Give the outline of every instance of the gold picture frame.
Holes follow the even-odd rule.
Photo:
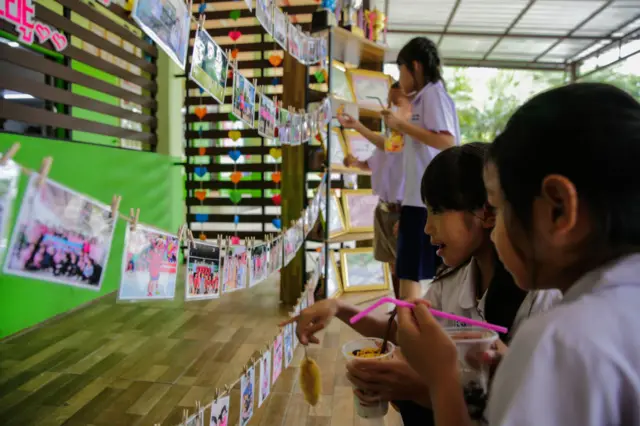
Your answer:
[[[392,84],[392,80],[390,76],[381,72],[359,69],[351,69],[347,71],[353,100],[359,107],[375,111],[380,111],[389,105],[388,96]],[[376,98],[380,99],[382,106]]]
[[[374,212],[379,200],[378,196],[373,194],[371,189],[366,189],[354,190],[342,189],[341,194],[347,232],[365,233],[374,231]]]
[[[343,249],[340,252],[342,276],[342,288],[345,293],[364,291],[378,291],[390,289],[389,268],[388,264],[375,260],[372,246],[367,248]]]
[[[335,190],[332,191],[329,203],[329,207],[331,210],[329,217],[331,222],[328,226],[329,226],[329,237],[331,238],[339,236],[347,233],[347,229],[344,217],[339,199],[337,194]],[[321,206],[320,210],[323,226],[327,226],[326,222],[325,214],[325,210],[324,206]],[[334,221],[337,215],[339,222]]]
[[[331,254],[330,258],[328,275],[333,275],[335,278],[335,287],[337,287],[333,293],[331,293],[332,289],[328,287],[330,282],[331,277],[325,277],[325,283],[327,295],[327,298],[337,298],[343,294],[343,288],[342,278],[336,261],[335,256],[332,250],[330,250]]]
[[[360,133],[352,129],[345,129],[343,132],[343,137],[346,153],[355,157],[360,161],[365,161],[371,157],[375,153],[376,146]]]
[[[332,61],[331,80],[329,83],[329,92],[332,96],[350,102],[355,102],[354,92],[351,84],[351,80],[349,76],[349,72],[345,66],[345,65],[338,61],[334,60]]]
[[[331,161],[330,167],[334,168],[345,169],[344,160],[347,154],[347,149],[343,135],[339,128],[335,127],[331,127],[331,137],[336,136],[338,143],[335,143],[336,139],[332,140],[331,146],[332,150]],[[322,141],[321,142],[326,158],[328,157],[326,137],[321,137]]]

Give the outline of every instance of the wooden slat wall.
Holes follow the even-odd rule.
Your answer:
[[[0,90],[8,90],[30,95],[43,102],[22,102],[5,98],[0,105],[0,119],[17,121],[24,124],[46,127],[45,135],[76,141],[104,143],[127,148],[154,151],[157,144],[156,127],[157,60],[159,50],[134,23],[120,6],[113,4],[107,9],[95,0],[56,0],[43,4],[37,2],[35,19],[49,25],[66,35],[69,41],[68,47],[61,53],[44,54],[31,47],[15,48],[0,43],[0,61],[8,63],[13,72],[4,72],[0,80]],[[5,22],[0,22],[0,31],[16,36],[14,28]],[[39,45],[36,37],[33,45],[55,52],[50,42]]]
[[[185,150],[186,158],[187,220],[191,229],[196,236],[204,233],[208,239],[214,239],[218,235],[234,235],[234,215],[240,216],[237,233],[240,238],[253,237],[261,240],[265,234],[277,231],[271,221],[280,215],[280,207],[274,205],[270,197],[277,192],[277,185],[271,181],[271,173],[276,169],[268,150],[273,147],[267,139],[260,137],[255,129],[238,128],[242,135],[243,146],[238,148],[245,157],[245,162],[236,164],[236,171],[248,173],[237,185],[237,190],[252,191],[251,195],[246,194],[236,206],[229,198],[227,192],[235,187],[228,176],[235,168],[228,155],[234,144],[228,137],[229,119],[232,79],[228,79],[225,104],[221,106],[211,97],[201,94],[196,83],[187,79]],[[275,44],[243,1],[225,1],[207,0],[205,27],[217,43],[225,49],[231,50],[235,45],[238,49],[238,67],[245,77],[257,80],[257,86],[267,86],[266,90],[269,95],[281,97],[283,72],[282,65],[275,69],[267,60],[272,53],[283,55],[281,48]],[[311,13],[319,7],[313,0],[292,0],[290,6],[279,5],[306,31],[310,30]],[[208,114],[201,120],[193,113],[197,106],[207,106]],[[235,43],[226,35],[236,27],[243,35]],[[195,167],[205,166],[210,173],[203,178],[195,176]],[[195,190],[207,189],[207,196],[202,202],[195,197]],[[207,223],[196,222],[197,213],[209,214]],[[229,19],[230,10],[240,10],[240,18],[236,21]],[[200,1],[195,1],[193,9],[194,16],[197,20]],[[194,45],[195,25],[192,29],[190,45]],[[204,155],[200,155],[200,147],[205,147]],[[279,81],[274,84],[274,76]]]

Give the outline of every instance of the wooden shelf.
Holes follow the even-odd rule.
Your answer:
[[[363,63],[376,63],[383,64],[386,59],[390,57],[389,49],[358,35],[339,27],[333,27],[329,30],[324,30],[319,33],[330,31],[333,33],[333,59],[358,67]]]
[[[354,241],[365,241],[373,239],[373,232],[357,233],[347,232],[347,233],[336,236],[329,239],[328,243],[336,243]]]

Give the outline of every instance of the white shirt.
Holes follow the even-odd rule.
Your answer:
[[[633,254],[587,274],[577,281],[565,294],[562,302],[549,311],[525,323],[511,344],[510,350],[498,368],[492,385],[488,409],[489,424],[493,426],[583,426],[640,425],[640,332],[635,326],[640,320],[640,254]]]
[[[435,309],[460,316],[485,322],[484,311],[486,292],[482,295],[480,301],[476,303],[476,291],[479,272],[476,261],[472,259],[469,263],[433,282],[426,293],[425,297]],[[513,324],[508,334],[513,337],[519,328],[530,316],[547,310],[563,297],[558,290],[545,290],[543,291],[532,291],[527,294],[515,316]],[[466,325],[443,319],[442,326],[464,326]]]
[[[454,103],[441,81],[434,83],[429,83],[418,93],[412,101],[412,111],[411,124],[435,132],[447,132],[453,136],[455,144],[459,145],[461,141],[459,123]],[[403,205],[419,207],[425,207],[422,201],[420,192],[422,178],[425,171],[430,162],[440,151],[422,143],[405,134],[403,154],[405,175],[405,187],[403,201]]]
[[[371,185],[373,193],[379,196],[381,201],[390,203],[394,203],[402,201],[404,192],[404,187],[405,183],[403,165],[403,152],[387,152],[381,149],[376,148],[373,154],[366,162],[371,170]]]

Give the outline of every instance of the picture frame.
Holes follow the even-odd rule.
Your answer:
[[[381,111],[383,108],[380,103],[376,98],[380,99],[385,107],[388,105],[388,95],[392,82],[391,77],[381,72],[359,69],[348,69],[347,74],[352,92],[352,101],[358,104],[360,107],[375,111]]]
[[[363,248],[345,249],[340,250],[341,267],[342,277],[342,287],[344,292],[375,291],[390,290],[389,268],[388,264],[375,260],[372,246]]]
[[[346,129],[342,131],[345,144],[346,153],[353,156],[360,161],[366,161],[373,155],[377,147],[364,136],[355,130],[351,129]]]
[[[351,82],[348,75],[345,65],[338,61],[334,60],[332,63],[332,77],[330,83],[331,86],[329,92],[336,98],[351,102],[355,102],[354,92],[351,86]]]
[[[330,211],[329,216],[330,223],[329,224],[329,237],[331,238],[339,236],[347,232],[347,228],[345,222],[344,217],[336,191],[333,191],[330,198],[329,203],[329,207]],[[322,218],[324,224],[326,225],[325,210],[324,208],[321,208]]]
[[[336,127],[331,127],[331,152],[329,156],[330,160],[330,166],[333,168],[338,168],[345,169],[344,162],[346,156],[347,150],[342,132]],[[322,141],[321,142],[325,155],[328,156],[326,140],[326,137],[321,137]]]
[[[379,196],[372,193],[372,189],[365,189],[355,190],[343,189],[341,195],[346,225],[348,232],[352,232],[365,233],[374,231],[374,212],[379,200]]]
[[[330,256],[329,265],[328,277],[325,277],[325,282],[327,298],[338,298],[343,294],[344,290],[342,279],[337,263],[336,258],[332,250],[331,252],[333,254]]]

